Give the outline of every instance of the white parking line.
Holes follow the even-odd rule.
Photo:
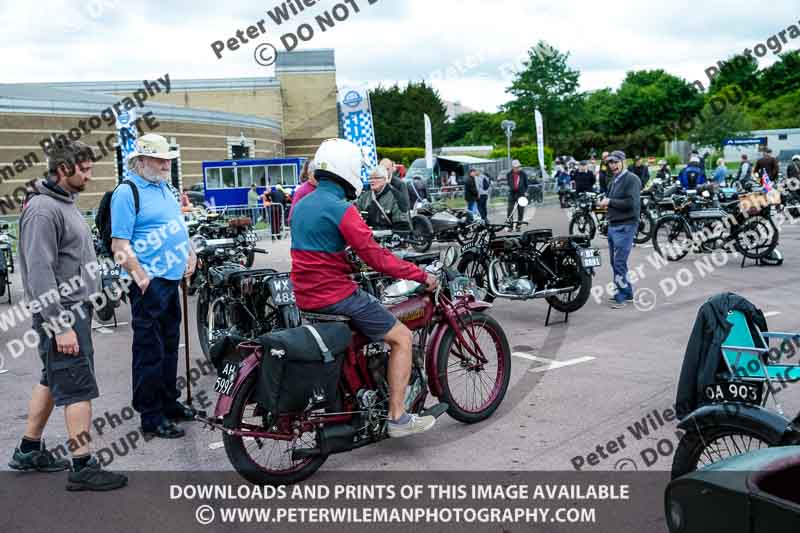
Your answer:
[[[768,312],[764,314],[765,318],[768,318],[780,315],[783,313],[776,311],[772,311],[774,312]]]
[[[209,445],[209,449],[214,450],[220,449],[224,447],[224,443],[221,441],[219,442],[214,442],[210,444]]]
[[[523,352],[513,352],[512,356],[532,361],[545,363],[546,364],[527,370],[530,372],[537,373],[575,365],[591,361],[596,357],[586,356],[564,361],[559,361],[537,356]]]

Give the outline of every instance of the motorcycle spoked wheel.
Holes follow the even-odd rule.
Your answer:
[[[658,220],[654,226],[652,235],[654,248],[657,253],[669,261],[674,262],[683,259],[689,252],[692,247],[692,238],[688,228],[680,216],[665,216]]]
[[[430,220],[424,217],[415,217],[412,223],[413,237],[412,248],[419,253],[427,252],[431,247],[435,236],[433,228]]]
[[[747,219],[742,226],[734,238],[733,243],[735,249],[744,256],[749,259],[762,259],[771,255],[778,243],[779,237],[779,233],[773,222],[769,218],[761,216],[755,216]]]
[[[635,244],[643,244],[647,242],[651,239],[654,224],[654,220],[649,212],[643,209],[640,214],[639,224],[637,234],[634,239]]]
[[[566,254],[556,259],[558,262],[556,272],[564,281],[565,286],[576,286],[577,288],[570,292],[549,296],[545,299],[553,308],[562,313],[571,313],[576,311],[583,307],[588,300],[591,292],[592,281],[592,277],[581,265],[579,257],[575,254]]]
[[[597,231],[596,225],[591,216],[583,212],[579,212],[574,215],[570,221],[569,230],[569,235],[579,235],[588,237],[590,241],[595,238]]]
[[[702,430],[702,435],[696,431],[690,431],[684,434],[677,447],[673,460],[670,476],[674,479],[695,471],[700,468],[720,461],[727,458],[765,448],[778,446],[779,442],[771,440],[767,432],[759,430],[750,430],[728,427],[716,427]],[[730,453],[733,449],[738,453]]]
[[[208,318],[210,301],[216,299],[216,295],[210,295],[206,290],[201,290],[198,296],[196,307],[196,324],[198,332],[199,342],[204,355],[208,359],[210,356],[210,346],[213,340],[212,333],[209,328]],[[228,329],[230,326],[227,322],[227,317],[225,313],[225,309],[218,305],[215,318],[215,331]]]
[[[495,298],[489,287],[488,268],[486,264],[478,259],[474,254],[467,254],[461,258],[457,270],[474,281],[481,292],[475,295],[477,300],[492,303]]]
[[[292,450],[317,447],[316,432],[302,434],[289,441],[269,439],[241,437],[223,433],[223,443],[229,460],[236,471],[247,480],[254,484],[276,486],[293,484],[303,481],[315,473],[327,459],[327,455],[312,456],[298,461],[292,460]],[[254,372],[246,379],[233,399],[231,410],[224,420],[223,425],[226,429],[242,429],[246,427],[263,427],[264,419],[255,401],[258,372]]]
[[[492,317],[484,313],[476,312],[462,318],[464,322],[461,332],[466,342],[473,342],[470,333],[475,337],[474,343],[479,346],[487,362],[482,364],[468,352],[459,340],[452,328],[448,328],[443,337],[437,355],[437,371],[442,390],[439,400],[449,405],[448,414],[454,419],[464,423],[475,423],[485,420],[493,414],[504,398],[509,384],[511,365],[511,352],[506,335],[501,325]]]

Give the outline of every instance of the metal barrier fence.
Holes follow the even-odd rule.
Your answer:
[[[239,206],[213,207],[208,208],[208,212],[224,214],[225,218],[244,217],[248,217],[252,220],[257,233],[265,238],[282,238],[287,236],[289,232],[288,216],[288,212],[283,204],[272,203],[266,206],[262,205],[255,207],[241,205]],[[265,224],[263,228],[257,228],[261,223]]]

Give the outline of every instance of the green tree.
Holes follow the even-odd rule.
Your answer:
[[[500,124],[507,117],[502,113],[473,112],[459,115],[448,127],[445,137],[445,144],[453,146],[495,145],[505,143],[505,136]]]
[[[739,135],[748,136],[752,127],[752,121],[745,111],[741,106],[727,105],[721,110],[715,107],[710,101],[703,109],[702,113],[689,134],[689,140],[697,145],[721,148],[725,139]]]
[[[581,100],[578,90],[580,72],[568,66],[569,53],[562,53],[541,40],[537,45],[528,51],[528,60],[524,64],[525,69],[517,74],[507,91],[515,98],[502,107],[517,123],[520,133],[534,134],[535,130],[534,113],[537,108],[542,114],[546,134],[551,138],[547,141],[559,150],[559,140],[571,134],[569,125],[572,113]]]
[[[800,90],[800,51],[793,51],[781,55],[779,60],[769,67],[759,72],[756,88],[757,94],[769,100],[774,99],[795,91]]]
[[[402,89],[397,85],[386,88],[380,86],[370,92],[370,97],[377,144],[381,146],[415,146],[424,145],[425,138],[423,114],[428,114],[431,120],[434,144],[443,142],[447,130],[446,119],[446,108],[437,91],[422,81],[421,83],[410,83]]]
[[[800,89],[792,92],[766,102],[756,111],[751,113],[754,129],[800,128],[800,115],[797,110],[800,110]]]
[[[754,90],[758,82],[757,71],[758,73],[758,61],[752,56],[747,56],[743,54],[739,54],[728,59],[722,62],[718,73],[712,80],[709,90],[709,94],[714,94],[718,92],[726,86],[735,85],[740,87],[746,92],[750,92]]]

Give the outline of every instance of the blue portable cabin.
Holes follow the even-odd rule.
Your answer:
[[[258,193],[262,194],[266,189],[273,190],[277,185],[281,185],[292,194],[299,185],[301,172],[306,158],[278,158],[276,159],[250,159],[215,161],[203,161],[202,166],[205,199],[208,204],[219,207],[232,206],[246,206],[248,202],[248,192],[252,184],[256,184]]]

